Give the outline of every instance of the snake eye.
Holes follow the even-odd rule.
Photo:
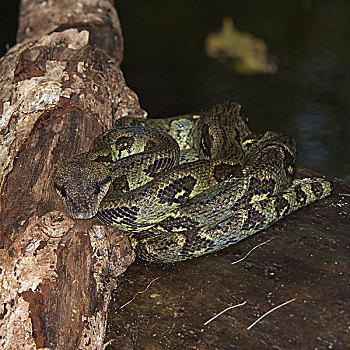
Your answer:
[[[62,197],[66,198],[67,197],[67,193],[64,187],[62,187],[60,191],[62,196]]]
[[[111,180],[111,177],[109,176],[103,179],[103,180],[96,183],[95,186],[94,194],[97,195],[101,193],[101,188],[103,192],[106,188],[105,185],[110,184]],[[107,189],[109,187],[108,185]]]
[[[99,194],[101,189],[99,184],[96,184],[95,187],[94,194],[97,195]]]
[[[59,192],[61,196],[65,198],[67,197],[67,193],[65,188],[64,186],[60,186],[55,183],[54,182],[54,186],[57,191],[58,192]]]

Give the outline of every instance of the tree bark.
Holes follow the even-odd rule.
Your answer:
[[[48,0],[23,0],[21,4],[17,44],[0,60],[1,131],[0,158],[0,295],[0,348],[5,349],[102,349],[105,332],[107,309],[112,289],[116,286],[116,277],[132,263],[134,255],[126,238],[119,231],[99,225],[94,220],[76,221],[68,217],[52,186],[52,174],[59,164],[88,149],[90,143],[100,133],[112,127],[114,120],[127,115],[144,117],[145,113],[140,107],[136,94],[126,86],[123,75],[118,66],[122,59],[123,40],[119,20],[112,0]]]

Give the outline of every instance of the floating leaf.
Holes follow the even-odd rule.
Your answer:
[[[226,16],[223,20],[223,24],[222,28],[219,32],[211,33],[208,35],[205,41],[205,46],[207,55],[216,59],[220,62],[230,61],[233,65],[233,67],[238,73],[250,75],[255,74],[275,73],[277,70],[276,59],[272,56],[269,55],[268,48],[264,41],[255,37],[251,34],[247,32],[238,31],[234,26],[232,18]]]

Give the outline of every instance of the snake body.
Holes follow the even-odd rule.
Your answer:
[[[133,247],[144,261],[171,262],[188,259],[222,249],[270,226],[287,215],[331,193],[331,183],[321,178],[307,178],[293,181],[296,150],[295,141],[290,137],[270,131],[260,134],[252,133],[238,103],[218,104],[201,115],[194,114],[158,120],[127,118],[119,119],[115,128],[99,136],[91,146],[89,152],[77,156],[57,169],[54,175],[54,184],[70,215],[75,218],[89,218],[96,215],[103,223],[117,227],[127,233]]]

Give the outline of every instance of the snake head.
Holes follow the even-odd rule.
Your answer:
[[[109,170],[103,164],[88,160],[80,160],[78,159],[64,164],[58,168],[54,174],[53,179],[56,190],[63,202],[70,216],[77,219],[87,219],[91,218],[97,214],[99,205],[106,194],[111,183],[111,175]]]

